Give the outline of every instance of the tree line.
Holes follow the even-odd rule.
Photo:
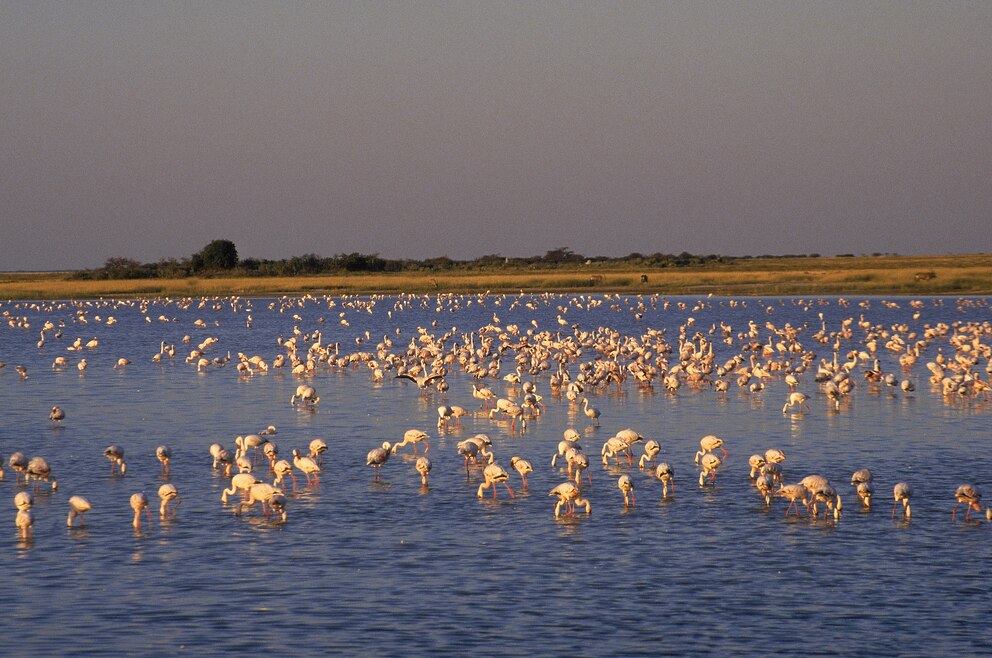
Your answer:
[[[240,259],[235,244],[229,240],[213,240],[191,256],[179,259],[166,258],[154,263],[142,263],[131,258],[119,257],[108,258],[102,267],[77,271],[72,276],[77,279],[125,279],[207,277],[214,276],[299,276],[350,273],[405,272],[484,271],[527,268],[533,269],[566,267],[599,264],[660,268],[697,266],[707,264],[728,264],[751,256],[735,257],[731,256],[657,253],[646,255],[635,252],[623,257],[584,256],[564,247],[548,250],[544,255],[528,257],[505,257],[499,254],[491,254],[468,260],[457,260],[444,256],[422,260],[381,258],[378,254],[349,253],[325,257],[313,253],[276,260],[253,258]],[[807,257],[799,255],[774,257]],[[807,256],[818,257],[818,253]]]

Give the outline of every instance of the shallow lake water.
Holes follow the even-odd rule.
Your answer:
[[[990,482],[990,403],[982,397],[946,396],[930,383],[926,362],[956,355],[945,336],[932,339],[910,369],[878,341],[879,369],[915,383],[915,392],[864,381],[871,359],[852,369],[855,388],[836,411],[813,378],[819,358],[833,359],[833,343],[812,340],[821,325],[836,333],[849,318],[852,337],[839,339],[839,361],[865,346],[865,323],[921,339],[927,326],[990,321],[989,298],[901,298],[745,299],[563,295],[419,297],[177,300],[4,303],[0,343],[0,455],[45,455],[59,488],[34,492],[34,533],[23,540],[14,524],[13,495],[25,489],[7,465],[0,486],[0,600],[7,620],[5,646],[15,654],[142,655],[225,653],[387,655],[972,655],[990,652],[992,522],[950,518],[958,484]],[[375,348],[388,335],[398,356],[423,333],[461,343],[489,324],[564,335],[606,327],[633,338],[658,329],[677,350],[680,326],[711,339],[717,365],[740,353],[751,321],[762,344],[777,326],[805,327],[797,339],[818,358],[799,380],[811,410],[781,412],[789,391],[780,371],[758,393],[739,386],[731,374],[726,394],[708,385],[667,392],[660,379],[648,390],[633,381],[586,389],[585,394],[601,414],[599,427],[548,385],[554,369],[524,376],[544,397],[545,411],[523,430],[487,415],[471,395],[473,378],[453,363],[445,396],[392,375],[376,383],[367,365],[320,366],[303,380],[283,368],[244,377],[235,369],[238,352],[271,360],[285,351],[276,339],[321,329],[324,344],[337,343],[339,356]],[[286,524],[219,501],[228,479],[213,469],[208,447],[271,426],[283,459],[318,436],[328,443],[319,485],[289,487]],[[787,501],[777,498],[767,510],[748,478],[747,456],[774,446],[784,451],[786,483],[815,472],[827,476],[845,501],[841,518],[785,516]],[[592,464],[585,490],[593,511],[555,519],[549,490],[568,478],[550,459],[566,428],[576,428]],[[507,489],[477,497],[482,468],[467,468],[454,446],[477,432],[489,435],[499,464],[521,454],[535,466],[526,490],[513,470]],[[601,464],[600,446],[628,426],[662,445],[658,459],[675,467],[675,494],[663,500],[660,482],[636,464]],[[390,458],[377,482],[364,460],[370,448],[398,440],[409,427],[428,431],[433,471],[423,489],[408,445]],[[713,484],[700,485],[693,457],[702,436],[722,436],[729,452]],[[852,471],[867,466],[874,472],[875,500],[869,512],[861,508],[849,483]],[[912,521],[891,518],[893,483],[906,480],[914,489]],[[235,359],[200,372],[183,358],[208,335],[219,339],[205,355]],[[485,382],[500,396],[521,401],[521,388],[504,382],[517,350],[505,350],[499,377]],[[183,496],[175,518],[159,519],[156,491],[168,480]],[[152,522],[136,532],[128,500],[140,490],[153,502]],[[438,404],[460,405],[474,412],[449,430],[436,427]],[[68,499],[78,493],[93,503],[82,527],[67,528]],[[113,443],[126,450],[127,476],[112,475],[102,450]],[[313,409],[289,404],[296,387],[305,380],[321,397]],[[634,480],[636,504],[626,509],[615,481],[624,472]],[[173,449],[171,473],[165,478],[153,453],[160,443]],[[176,357],[152,361],[162,342],[176,345]],[[589,350],[568,366],[573,379],[594,355]],[[74,340],[95,338],[99,347],[67,352]],[[47,416],[57,403],[67,415],[57,426]],[[722,341],[720,322],[732,328],[730,345]],[[37,346],[44,322],[56,325]],[[67,356],[66,368],[52,368],[56,356]],[[985,358],[973,367],[985,380]]]

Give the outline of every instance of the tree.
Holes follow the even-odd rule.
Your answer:
[[[193,269],[197,271],[208,270],[229,270],[235,268],[238,264],[238,256],[235,244],[228,240],[214,240],[208,244],[199,252],[192,256]]]
[[[106,260],[103,269],[103,273],[107,279],[120,279],[143,278],[142,269],[142,264],[135,260],[123,257],[111,257]]]
[[[547,251],[542,259],[544,262],[556,264],[575,262],[580,262],[584,260],[582,256],[573,252],[573,251],[566,247],[562,247]]]

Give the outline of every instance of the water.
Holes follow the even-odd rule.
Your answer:
[[[830,346],[811,341],[822,314],[830,332],[852,317],[853,338],[839,350],[864,349],[859,317],[888,329],[899,322],[921,335],[925,325],[988,320],[988,299],[926,298],[918,310],[901,298],[896,309],[880,298],[840,300],[750,299],[741,304],[720,298],[463,297],[398,304],[396,298],[378,299],[370,314],[347,299],[312,298],[280,313],[277,299],[217,300],[184,308],[170,302],[44,306],[4,303],[5,319],[26,317],[31,328],[0,328],[1,454],[46,455],[60,487],[35,493],[33,538],[22,540],[14,526],[15,473],[0,481],[0,602],[7,615],[7,649],[17,654],[193,654],[245,651],[278,655],[639,655],[968,655],[988,653],[990,524],[950,522],[956,485],[989,483],[989,403],[979,398],[946,399],[927,382],[926,361],[955,352],[944,339],[933,340],[910,371],[900,370],[896,354],[879,346],[880,368],[915,382],[914,393],[863,382],[863,365],[853,371],[858,387],[835,413],[808,371],[801,379],[813,412],[781,414],[788,388],[779,375],[754,395],[732,383],[726,395],[683,387],[674,395],[626,384],[586,392],[603,414],[598,428],[548,387],[548,372],[533,377],[548,409],[522,433],[479,412],[448,432],[436,430],[438,393],[423,397],[412,382],[391,378],[374,384],[366,367],[321,368],[310,381],[322,398],[313,412],[288,404],[300,381],[285,368],[240,379],[233,364],[199,373],[182,358],[207,335],[220,339],[208,356],[258,354],[269,362],[282,351],[275,339],[323,327],[325,343],[339,342],[340,354],[369,350],[388,333],[399,355],[420,327],[437,336],[454,328],[452,342],[492,321],[571,333],[556,317],[587,331],[609,326],[628,336],[664,328],[671,344],[691,317],[690,335],[722,321],[743,332],[752,319],[766,342],[765,324],[809,326],[799,339],[821,357],[832,358]],[[283,458],[320,436],[330,445],[320,483],[290,495],[286,525],[262,518],[257,508],[239,517],[219,500],[227,479],[212,470],[208,447],[271,425]],[[747,478],[747,456],[771,447],[784,449],[787,482],[814,472],[828,476],[845,501],[841,519],[785,518],[782,499],[766,511]],[[555,520],[549,490],[567,477],[549,464],[563,430],[577,428],[592,462],[591,514]],[[497,500],[476,498],[481,469],[466,471],[454,445],[479,431],[492,437],[500,464],[519,453],[535,465],[527,491],[511,470],[512,500],[501,485]],[[599,447],[626,426],[662,443],[661,456],[677,471],[675,496],[662,501],[660,483],[635,466],[601,466]],[[413,427],[428,430],[434,466],[428,491],[422,491],[409,446],[390,459],[378,483],[364,462],[367,451]],[[134,531],[128,497],[143,490],[157,507],[156,490],[165,480],[175,483],[184,498],[175,518]],[[730,453],[713,486],[699,487],[692,456],[706,433],[724,437]],[[861,511],[847,481],[863,465],[875,471],[875,508]],[[890,519],[891,486],[902,479],[914,487],[912,522]],[[454,367],[446,402],[475,410],[470,377]],[[84,494],[93,505],[83,528],[66,528],[67,498]],[[127,477],[112,476],[102,452],[111,443],[126,448]],[[634,479],[637,505],[626,510],[614,482],[623,471]],[[163,442],[174,450],[170,479],[162,477],[153,449]],[[44,321],[64,321],[63,336],[35,347]],[[151,362],[162,341],[178,346],[175,359]],[[717,364],[741,351],[714,338]],[[101,345],[77,354],[65,350],[77,336]],[[47,418],[54,403],[68,416],[56,429]],[[513,349],[504,354],[502,374],[512,371]],[[488,382],[500,396],[508,395],[502,378]],[[52,370],[57,355],[69,357],[69,368]],[[74,366],[81,355],[90,363],[83,375]],[[119,356],[133,361],[124,369],[112,368]],[[26,381],[13,370],[17,363],[29,368]]]

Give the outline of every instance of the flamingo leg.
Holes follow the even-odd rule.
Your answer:
[[[508,485],[508,484],[504,482],[504,486],[505,486],[511,498],[515,498],[515,495],[513,491]],[[494,488],[494,494],[495,492],[495,486]]]

